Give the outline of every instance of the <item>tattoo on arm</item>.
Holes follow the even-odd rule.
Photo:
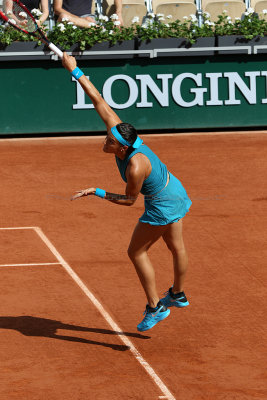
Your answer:
[[[118,200],[136,200],[136,197],[130,197],[125,195],[113,193],[107,192],[106,193],[105,199],[108,200],[112,200],[110,201],[115,200],[115,201]]]

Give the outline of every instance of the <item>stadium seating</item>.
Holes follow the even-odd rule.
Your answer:
[[[163,14],[166,16],[165,17],[169,15],[173,17],[168,19],[168,21],[172,22],[178,19],[183,22],[184,22],[183,16],[184,17],[185,16],[189,17],[190,14],[196,14],[197,8],[195,3],[194,0],[178,0],[180,1],[172,0],[152,0],[153,12],[156,14]]]
[[[267,10],[267,0],[251,0],[251,2],[250,6],[254,9],[256,13],[260,15],[261,18],[267,19],[267,14],[263,15],[263,10]]]
[[[51,31],[52,29],[55,24],[55,19],[53,9],[53,0],[48,0],[49,6],[49,14],[48,19],[45,23],[45,25],[49,25],[48,26]]]
[[[144,0],[123,0],[122,9],[122,16],[124,23],[125,26],[130,26],[134,17],[139,17],[140,22],[141,24],[143,20],[147,13],[147,7],[145,4]],[[109,17],[113,14],[115,13],[115,9],[114,0],[103,0],[102,5],[102,9],[103,15],[107,15]]]
[[[184,16],[197,15],[197,10],[203,9],[201,10],[210,14],[210,19],[213,21],[217,20],[218,16],[224,12],[222,11],[227,11],[227,15],[233,19],[237,17],[241,18],[242,14],[246,11],[246,3],[242,0],[202,0],[202,6],[200,0],[123,0],[122,9],[122,14],[125,27],[126,26],[130,26],[134,17],[138,16],[140,25],[144,20],[148,12],[152,12],[156,14],[164,14],[165,18],[165,22],[171,22],[177,20],[184,21]],[[115,13],[115,9],[114,0],[92,0],[92,14],[100,14],[110,16]],[[256,13],[260,14],[262,19],[263,18],[267,19],[267,14],[263,16],[263,10],[267,9],[267,0],[246,0],[248,5],[254,9]],[[54,25],[55,21],[53,10],[53,0],[49,0],[50,10],[50,14],[46,23],[51,30]],[[0,0],[0,10],[2,9],[4,0]],[[166,16],[171,16],[171,18],[166,19]]]
[[[234,20],[236,16],[237,17],[241,18],[242,14],[246,11],[246,6],[243,0],[202,0],[202,7],[203,11],[209,13],[210,15],[210,19],[213,21],[217,20],[219,15],[223,13],[223,11],[227,11],[227,15],[231,17],[233,21]]]

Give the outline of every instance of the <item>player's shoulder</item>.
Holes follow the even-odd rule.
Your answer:
[[[151,165],[149,160],[144,154],[140,153],[136,153],[133,157],[130,158],[127,169],[129,174],[133,176],[139,175],[139,174],[143,175],[147,170],[151,168]]]
[[[140,152],[139,152],[135,154],[129,159],[128,165],[134,168],[139,168],[143,165],[147,164],[147,160],[148,160],[147,156]]]
[[[142,158],[140,157],[140,153],[138,153],[131,157],[128,163],[127,169],[129,173],[133,174],[138,173],[138,170],[139,172],[141,167],[142,169]]]

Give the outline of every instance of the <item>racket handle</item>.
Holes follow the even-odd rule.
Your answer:
[[[57,47],[52,43],[51,42],[48,46],[50,49],[62,59],[63,57],[63,52]]]

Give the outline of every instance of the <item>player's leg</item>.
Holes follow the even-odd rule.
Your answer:
[[[182,220],[175,223],[168,225],[168,229],[164,232],[163,237],[164,240],[172,254],[173,260],[174,277],[173,290],[174,293],[181,292],[183,288],[185,277],[188,266],[188,258],[186,249],[184,243],[182,231]]]
[[[173,259],[173,263],[174,279],[173,287],[169,289],[169,293],[167,295],[162,301],[166,306],[170,306],[174,305],[178,307],[184,307],[189,304],[183,291],[185,278],[188,266],[188,257],[183,238],[182,225],[182,219],[176,223],[170,224],[164,233],[163,238],[168,247],[172,254]]]
[[[140,331],[146,331],[150,329],[168,316],[170,312],[159,300],[156,288],[155,273],[153,266],[148,256],[147,252],[152,245],[154,243],[160,238],[166,229],[166,226],[153,226],[139,221],[133,233],[131,241],[128,250],[128,254],[136,269],[138,275],[147,297],[148,302],[143,320],[138,324],[137,329]]]
[[[148,256],[147,252],[152,245],[162,236],[166,229],[166,226],[156,226],[145,223],[139,221],[133,233],[130,244],[128,250],[128,254],[135,267],[137,273],[141,283],[144,289],[148,302],[149,306],[153,308],[157,306],[159,299],[156,288],[155,272],[152,264]]]

